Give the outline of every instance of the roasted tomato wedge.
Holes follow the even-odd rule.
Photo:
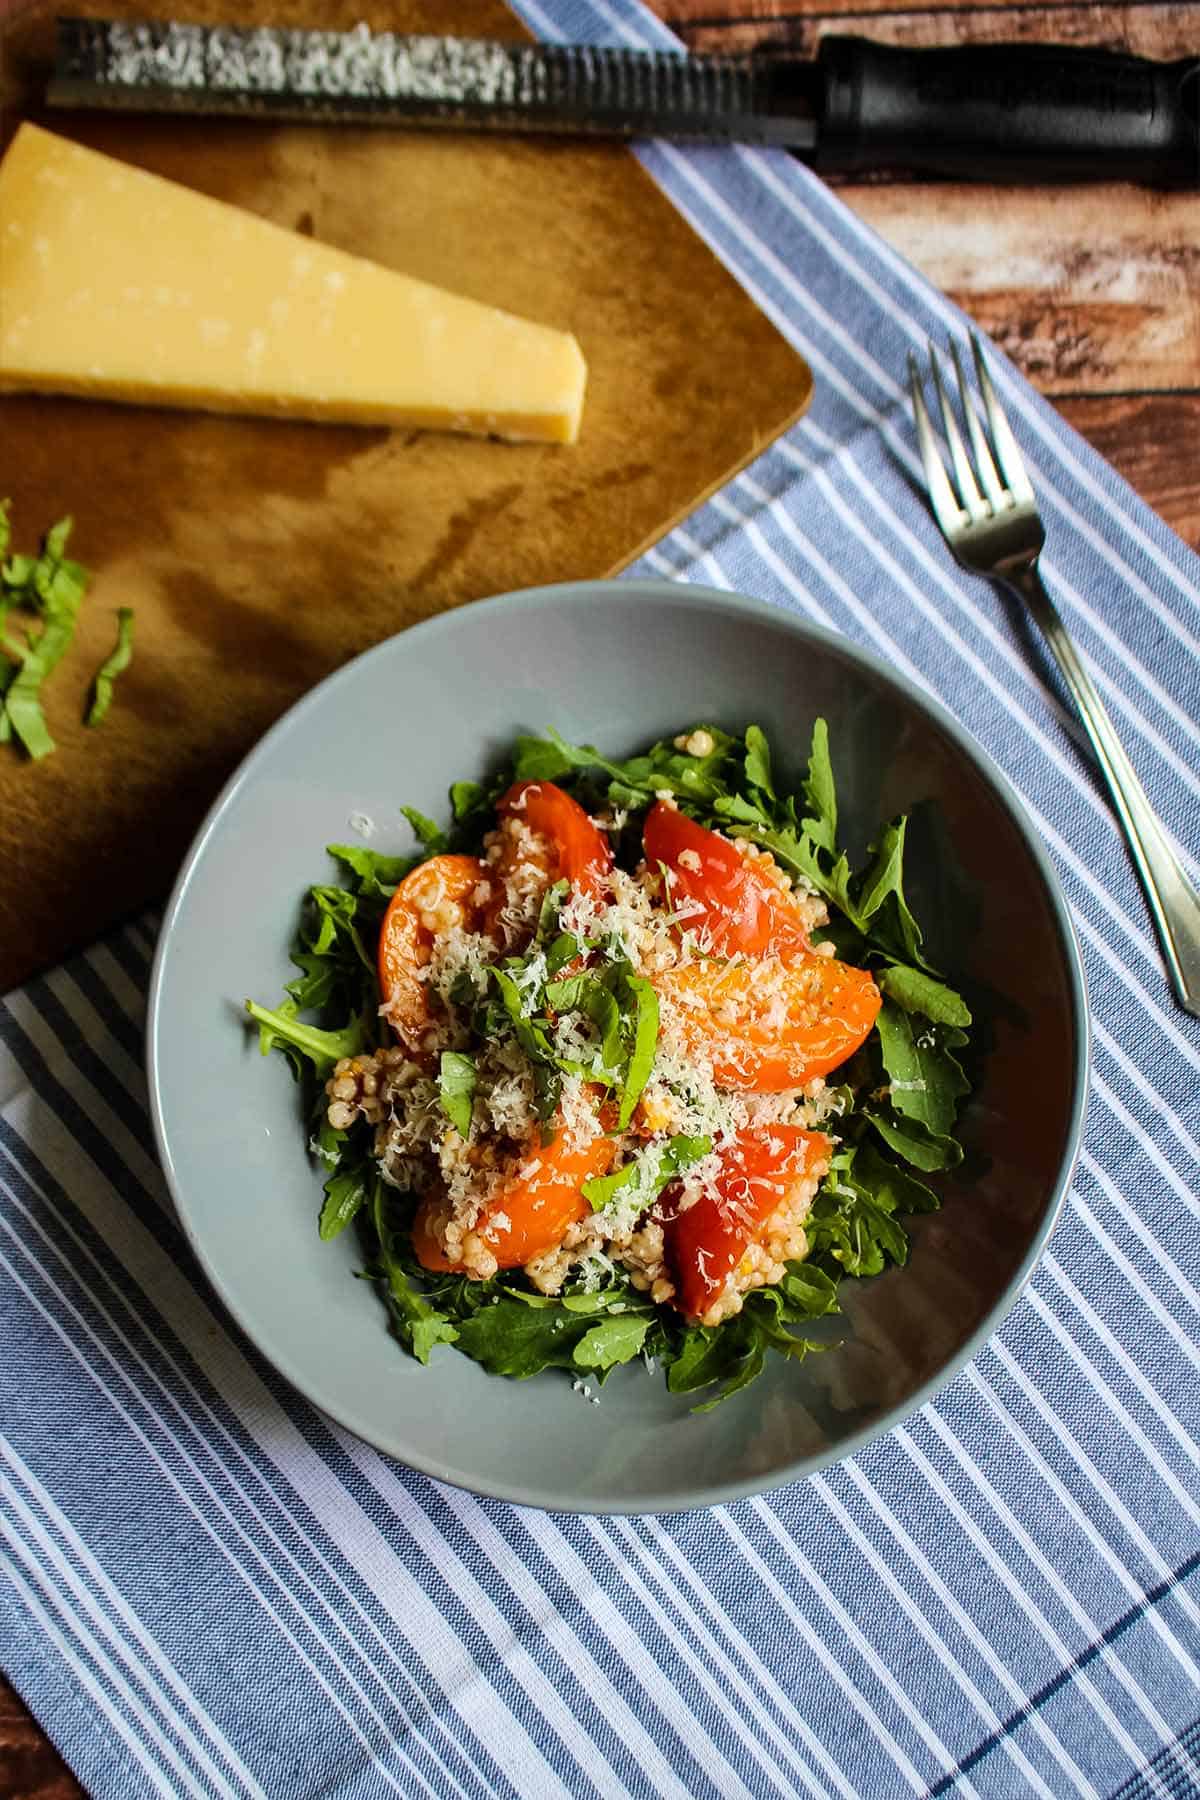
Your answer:
[[[771,865],[744,855],[730,839],[699,824],[661,800],[649,811],[644,828],[644,854],[651,869],[664,865],[669,872],[674,905],[687,915],[685,926],[704,929],[707,948],[717,955],[777,956],[789,962],[809,954],[810,946],[803,918],[789,890],[771,871]]]
[[[427,990],[418,973],[430,961],[435,934],[457,927],[470,931],[481,931],[492,891],[488,870],[479,858],[450,854],[435,856],[412,870],[397,887],[382,922],[378,947],[378,975],[382,999],[389,1007],[389,1019],[398,1038],[416,1057],[422,1053],[422,1036],[430,1021]]]
[[[513,1167],[520,1169],[491,1201],[473,1231],[501,1269],[520,1267],[559,1245],[568,1228],[591,1211],[580,1190],[584,1181],[608,1171],[615,1151],[612,1140],[604,1136],[584,1141],[560,1128],[550,1145],[525,1153]],[[418,1208],[413,1227],[413,1242],[418,1261],[428,1270],[464,1272],[467,1265],[459,1254],[452,1259],[447,1253],[446,1234],[450,1219],[445,1192],[427,1196]]]
[[[540,894],[564,877],[586,894],[597,895],[614,859],[607,839],[574,798],[551,782],[524,781],[514,784],[497,803],[501,851],[498,861],[490,864],[496,878],[496,894],[490,906],[485,928],[510,950],[521,932],[506,915],[508,900],[505,883],[516,870],[525,871],[523,887],[527,893]],[[516,824],[524,824],[533,835],[532,840],[511,829]]]
[[[718,1087],[737,1092],[778,1092],[798,1087],[837,1068],[856,1051],[871,1031],[882,1000],[870,973],[827,957],[812,955],[792,965],[706,962],[683,965],[653,978],[659,996],[676,1010],[688,1049],[711,1064]]]
[[[722,1296],[730,1277],[752,1245],[765,1245],[778,1261],[803,1250],[796,1240],[809,1206],[809,1195],[793,1195],[798,1185],[822,1173],[830,1152],[829,1138],[792,1125],[773,1125],[758,1133],[742,1132],[724,1156],[714,1192],[706,1191],[685,1210],[677,1210],[683,1189],[678,1185],[664,1197],[666,1260],[676,1288],[676,1304],[691,1319],[703,1319]]]
[[[512,817],[523,819],[530,829],[550,842],[556,857],[555,879],[565,878],[585,892],[594,895],[599,893],[604,877],[612,867],[613,857],[607,837],[593,822],[577,801],[554,783],[527,781],[513,785],[499,801],[497,811],[500,818]]]

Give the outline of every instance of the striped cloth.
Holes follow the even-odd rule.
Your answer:
[[[1084,1150],[1070,1199],[1034,1281],[992,1342],[936,1400],[853,1460],[762,1499],[677,1517],[609,1520],[553,1516],[480,1500],[404,1471],[319,1418],[253,1355],[198,1283],[153,1160],[141,1066],[145,988],[156,920],[144,920],[10,997],[0,1013],[0,1293],[4,1310],[2,1503],[8,1554],[0,1636],[5,1669],[95,1796],[711,1796],[1176,1796],[1200,1790],[1200,1549],[1197,1157],[1200,1027],[1172,1005],[1145,906],[1071,715],[1000,597],[956,571],[925,512],[902,385],[906,349],[963,329],[960,316],[806,173],[778,154],[651,147],[646,166],[815,367],[818,394],[810,417],[645,558],[640,569],[753,592],[820,620],[881,652],[950,705],[1012,778],[1057,863],[1083,943],[1095,1019],[1095,1074]],[[1004,364],[1001,391],[1033,466],[1050,538],[1045,570],[1162,815],[1181,836],[1200,817],[1200,564]],[[635,4],[525,0],[525,15],[544,36],[649,47],[673,40]]]

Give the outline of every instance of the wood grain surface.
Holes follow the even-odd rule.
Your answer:
[[[1033,382],[1187,541],[1200,548],[1200,200],[1194,194],[1160,196],[1129,186],[1092,190],[992,188],[881,179],[840,185],[841,197],[999,338]],[[693,49],[742,48],[764,41],[811,48],[824,30],[851,31],[894,43],[1017,41],[1103,44],[1161,58],[1200,53],[1200,3],[1102,5],[1072,4],[898,8],[892,0],[854,0],[842,10],[807,0],[656,0],[657,9]],[[74,1800],[82,1791],[11,1689],[0,1680],[0,1800]]]
[[[904,179],[881,171],[868,179],[834,178],[841,198],[997,339],[1026,375],[1186,541],[1200,549],[1200,196],[1193,192],[1165,194],[1127,184],[1021,188]],[[1128,5],[1048,4],[897,6],[894,0],[848,0],[842,7],[823,0],[655,0],[656,8],[693,50],[742,50],[769,44],[810,54],[827,31],[859,35],[883,42],[925,46],[1002,41],[1098,45],[1164,60],[1200,53],[1200,0]]]

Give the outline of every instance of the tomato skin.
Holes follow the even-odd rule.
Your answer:
[[[514,784],[501,799],[497,809],[499,816],[522,818],[529,828],[550,841],[557,855],[557,879],[567,879],[575,887],[593,897],[598,896],[613,864],[613,853],[607,837],[574,799],[554,783],[527,781]]]
[[[604,879],[614,863],[609,841],[576,800],[555,784],[547,781],[525,781],[516,783],[502,796],[497,806],[498,818],[517,818],[550,844],[556,857],[555,879],[567,879],[573,886],[594,897],[600,893]]]
[[[690,1319],[701,1319],[724,1290],[728,1278],[751,1244],[759,1242],[763,1229],[791,1185],[816,1171],[832,1150],[827,1136],[780,1123],[758,1133],[742,1132],[724,1154],[715,1194],[705,1193],[684,1211],[670,1211],[679,1196],[678,1187],[666,1197],[665,1255],[676,1289],[676,1304]]]
[[[586,894],[598,898],[613,860],[609,841],[575,800],[555,784],[544,781],[522,781],[511,786],[497,804],[498,822],[519,821],[533,834],[532,842],[501,833],[499,860],[489,865],[495,878],[495,894],[487,913],[484,929],[509,951],[521,948],[528,935],[527,926],[507,916],[506,876],[517,867],[533,873],[534,881],[525,883],[525,892],[544,893],[558,880],[565,879]]]
[[[431,1021],[426,987],[416,972],[430,962],[434,933],[422,918],[441,909],[451,909],[465,930],[480,930],[491,889],[489,871],[478,857],[445,854],[431,858],[415,867],[398,885],[381,923],[377,958],[380,993],[389,1008],[389,1020],[399,1040],[416,1056],[422,1055],[421,1037]]]
[[[608,1171],[616,1149],[611,1139],[603,1136],[581,1142],[560,1127],[550,1145],[527,1154],[520,1163],[521,1171],[490,1203],[487,1210],[473,1228],[502,1269],[516,1268],[557,1247],[570,1226],[588,1215],[591,1209],[581,1192],[582,1182]],[[424,1198],[413,1221],[412,1238],[417,1259],[425,1269],[464,1273],[464,1264],[450,1262],[440,1238],[440,1196]]]
[[[854,1054],[869,1035],[881,1006],[881,996],[869,972],[827,957],[811,955],[769,976],[761,965],[700,962],[665,971],[653,979],[658,995],[677,1010],[685,1040],[712,1065],[717,1086],[734,1092],[759,1093],[787,1091],[834,1070]]]
[[[673,905],[690,916],[681,922],[684,929],[703,927],[710,950],[717,955],[778,956],[789,962],[809,954],[810,946],[803,918],[788,890],[759,863],[741,853],[732,840],[702,826],[672,806],[658,800],[647,816],[643,837],[645,859],[652,870],[662,864],[669,870]]]

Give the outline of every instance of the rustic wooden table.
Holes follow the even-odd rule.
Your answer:
[[[885,178],[836,182],[841,198],[988,331],[1036,386],[1187,542],[1200,549],[1200,195],[1159,193],[1124,184],[1025,189]],[[1200,0],[1139,0],[1126,5],[999,0],[903,6],[902,0],[650,0],[693,50],[735,50],[770,44],[808,53],[825,32],[836,31],[914,47],[995,41],[1094,44],[1164,60],[1200,52]]]
[[[993,335],[1034,383],[1185,540],[1200,549],[1200,195],[1158,193],[1118,184],[1076,189],[1016,189],[883,178],[839,183],[842,198]],[[732,0],[652,0],[692,50],[738,50],[770,44],[807,52],[828,29],[913,45],[1014,41],[1100,44],[1162,59],[1200,53],[1200,0],[1115,5],[997,0],[993,3],[901,8],[887,0],[746,0],[731,14]],[[0,1677],[0,1800],[68,1800],[83,1792],[9,1686]],[[14,1],[0,0],[1,15]]]

